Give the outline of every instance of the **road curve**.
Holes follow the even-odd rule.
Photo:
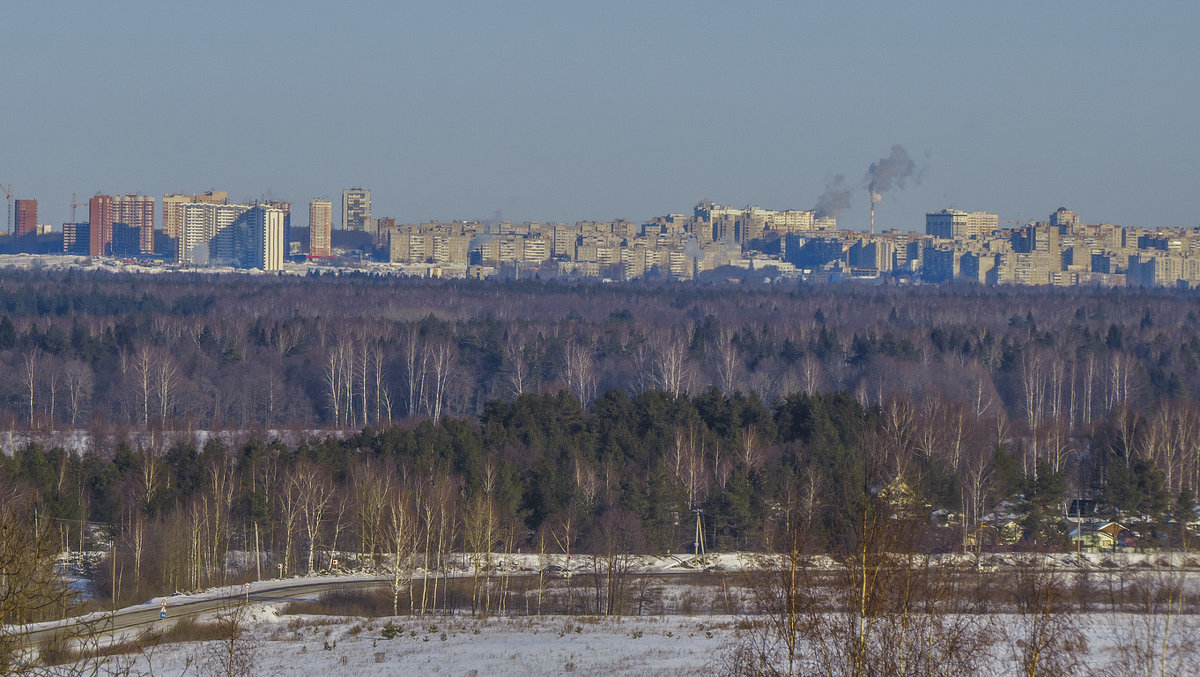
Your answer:
[[[166,621],[170,622],[208,612],[224,609],[243,600],[262,603],[281,602],[302,598],[308,599],[318,594],[338,589],[342,590],[376,586],[389,582],[388,576],[318,581],[259,588],[246,593],[237,586],[230,587],[229,594],[193,599],[184,596],[167,598]],[[142,631],[150,629],[157,623],[165,622],[160,618],[161,607],[156,604],[148,603],[135,607],[129,607],[113,612],[101,612],[64,620],[50,626],[41,626],[25,634],[21,644],[25,646],[35,646],[58,635],[77,638],[109,635],[116,642],[132,639]]]

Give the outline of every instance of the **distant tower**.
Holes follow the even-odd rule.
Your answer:
[[[369,189],[351,188],[343,191],[342,214],[342,228],[346,230],[363,231],[369,231],[373,224],[371,216],[371,197]]]
[[[156,199],[151,196],[132,194],[113,197],[113,222],[126,224],[136,232],[137,243],[135,247],[130,247],[126,250],[136,249],[142,253],[152,253],[154,249]]]
[[[309,203],[309,257],[331,257],[332,203],[324,200],[314,200]]]
[[[176,262],[182,264],[208,265],[213,253],[213,241],[221,231],[227,228],[243,213],[249,209],[250,205],[236,205],[199,202],[188,202],[180,205],[178,237],[176,239]]]
[[[114,221],[114,210],[113,197],[106,195],[95,195],[89,201],[89,233],[90,237],[89,256],[106,256],[110,254],[112,241],[112,225]]]
[[[38,204],[36,199],[18,199],[14,201],[15,219],[15,235],[19,237],[36,232],[37,228]]]
[[[381,247],[386,246],[388,242],[389,232],[396,228],[396,218],[382,217],[375,220],[375,247]]]
[[[283,214],[283,254],[285,259],[287,258],[291,240],[291,206],[290,202],[279,200],[269,200],[262,203],[263,206],[276,208],[282,210]]]
[[[182,205],[195,203],[228,204],[228,192],[211,190],[204,193],[187,195],[183,194],[164,194],[162,202],[162,230],[168,237],[175,239],[179,237]]]
[[[280,206],[259,204],[252,207],[241,206],[244,210],[228,225],[218,230],[208,242],[209,264],[228,265],[243,268],[256,268],[268,271],[281,270],[284,259],[284,226],[285,210]],[[218,209],[240,206],[234,205],[214,206]]]
[[[286,253],[285,224],[290,212],[290,204],[287,210],[279,206],[265,205],[251,210],[254,215],[254,228],[253,253],[248,262],[248,266],[268,271],[276,271],[282,269]]]
[[[1060,207],[1055,212],[1050,215],[1050,224],[1058,227],[1066,233],[1079,225],[1079,218],[1076,213],[1064,207]]]
[[[86,256],[89,254],[90,241],[90,232],[88,223],[63,223],[63,252],[67,254]]]
[[[133,231],[122,230],[121,255],[152,252],[154,248],[155,198],[150,196],[129,194],[120,196],[96,195],[89,200],[89,212],[90,234],[89,254],[93,256],[113,256],[113,223],[123,224]]]

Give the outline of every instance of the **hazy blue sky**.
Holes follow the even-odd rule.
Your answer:
[[[1199,223],[1200,2],[707,2],[286,2],[3,2],[0,6],[0,183],[11,183],[18,197],[38,198],[42,223],[67,221],[71,194],[228,190],[233,199],[273,196],[292,201],[304,226],[307,201],[357,184],[373,190],[374,214],[407,221],[504,217],[513,220],[645,219],[669,212],[688,212],[698,200],[773,208],[811,208],[830,177],[843,173],[856,190],[841,223],[865,228],[869,198],[860,186],[867,167],[900,143],[918,164],[920,183],[885,195],[876,217],[880,226],[922,229],[924,212],[949,207],[998,211],[1003,219],[1045,219],[1058,205],[1070,206],[1087,222],[1193,226]]]

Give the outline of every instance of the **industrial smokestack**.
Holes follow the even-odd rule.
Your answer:
[[[889,155],[870,165],[869,169],[864,179],[870,194],[871,206],[871,232],[874,233],[874,220],[875,206],[882,201],[882,194],[894,187],[901,189],[905,188],[907,179],[913,176],[916,168],[915,164],[909,157],[904,148],[899,145],[894,145]]]

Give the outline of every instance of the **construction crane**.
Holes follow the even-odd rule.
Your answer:
[[[71,199],[71,223],[76,223],[76,208],[80,206],[88,206],[89,203],[78,203],[76,199],[76,195],[73,191]]]
[[[11,235],[12,233],[13,195],[11,187],[11,184],[7,185],[0,184],[0,189],[5,192],[7,199],[7,210],[6,214],[7,218],[7,233]]]

